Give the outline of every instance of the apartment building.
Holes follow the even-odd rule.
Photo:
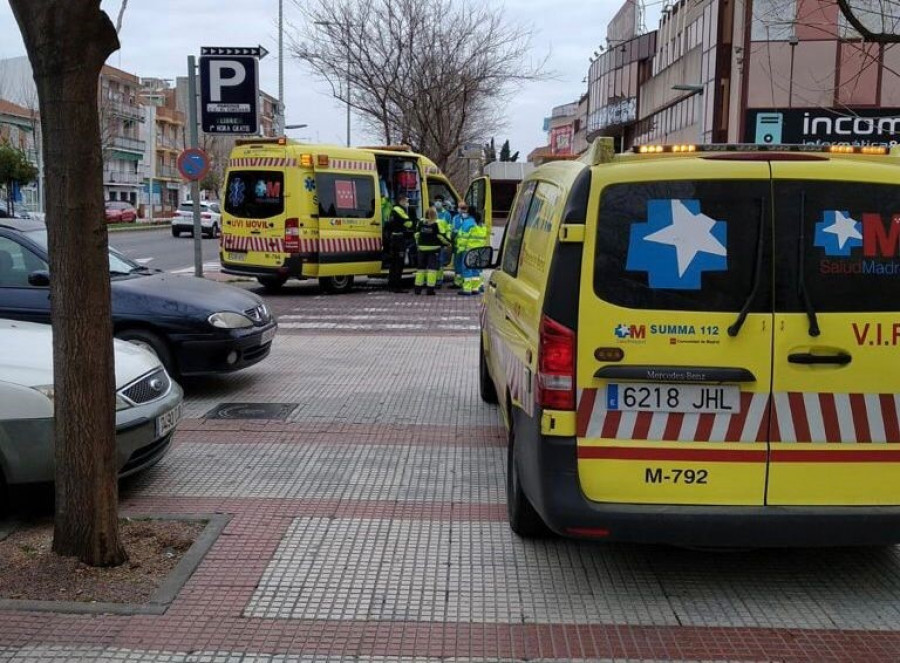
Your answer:
[[[142,137],[146,144],[144,160],[146,164],[141,200],[141,206],[144,216],[170,216],[177,208],[181,200],[182,179],[177,169],[177,158],[186,145],[184,114],[176,109],[176,91],[165,79],[145,78],[141,81],[142,88],[140,97],[146,114]]]
[[[0,99],[0,143],[23,151],[27,159],[41,172],[42,166],[40,120],[38,112],[4,99]],[[40,175],[37,181],[25,185],[12,192],[17,209],[24,209],[28,211],[43,211]],[[6,190],[0,190],[0,196],[5,202]],[[1,189],[5,183],[0,183]]]
[[[144,158],[146,143],[141,137],[141,127],[146,119],[146,113],[140,102],[140,80],[137,76],[105,64],[101,72],[98,105],[100,115],[101,143],[103,154],[103,178],[105,199],[112,201],[125,201],[137,206],[144,181]]]

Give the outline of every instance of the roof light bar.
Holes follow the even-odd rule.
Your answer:
[[[836,145],[822,146],[818,145],[748,144],[723,144],[689,145],[680,144],[678,145],[642,145],[633,147],[632,151],[637,154],[682,153],[709,152],[795,152],[818,153],[880,155],[886,155],[890,153],[890,148],[883,146],[864,146]]]

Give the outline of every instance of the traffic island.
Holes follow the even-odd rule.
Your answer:
[[[76,559],[58,556],[52,552],[53,522],[48,519],[27,523],[17,522],[5,538],[0,540],[0,610],[124,615],[147,614],[164,614],[183,586],[189,579],[228,523],[230,517],[223,514],[201,514],[197,515],[153,515],[120,519],[120,533],[129,558],[123,565],[110,568],[89,567]]]

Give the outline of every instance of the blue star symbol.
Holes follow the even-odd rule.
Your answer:
[[[316,184],[315,179],[311,177],[307,177],[305,180],[305,187],[307,191],[311,192],[316,189]]]
[[[814,245],[823,249],[827,256],[850,257],[853,248],[863,246],[863,237],[861,231],[861,223],[851,218],[848,211],[825,210],[823,214],[823,221],[816,223]]]
[[[624,324],[619,324],[615,329],[615,335],[619,338],[626,338],[630,336],[630,328]]]
[[[727,226],[725,222],[714,220],[701,212],[699,200],[666,200],[648,200],[647,223],[634,223],[631,228],[626,267],[627,271],[647,271],[649,288],[661,289],[700,290],[702,273],[713,271],[727,271]]]

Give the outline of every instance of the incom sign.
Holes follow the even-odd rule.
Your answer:
[[[259,70],[258,49],[244,48],[204,48],[199,61],[200,79],[201,127],[205,133],[238,135],[245,134],[259,134],[258,108],[259,91],[258,78]]]

